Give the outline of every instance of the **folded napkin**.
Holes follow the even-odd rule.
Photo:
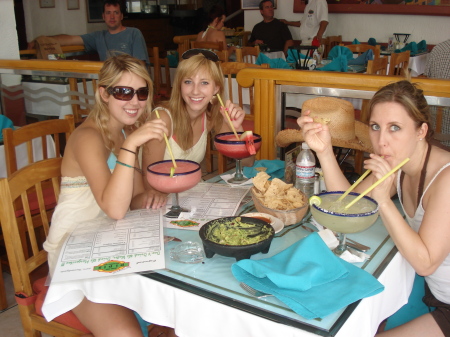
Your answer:
[[[340,55],[336,57],[335,57],[331,62],[319,68],[316,68],[316,70],[326,71],[330,71],[347,72],[348,68],[348,58],[344,55]]]
[[[228,183],[228,180],[234,177],[235,175],[235,173],[231,173],[233,174],[224,174],[220,176],[222,180],[232,187],[243,186],[253,185],[253,183],[252,179],[247,177],[244,173],[244,177],[249,179],[243,181],[239,183]]]
[[[426,40],[424,40],[420,41],[417,45],[418,51],[419,53],[424,52],[428,51],[427,50],[427,45]]]
[[[348,60],[348,65],[366,65],[369,60],[373,60],[374,58],[373,50],[370,49],[364,52],[356,58]]]
[[[353,59],[353,52],[348,48],[344,46],[334,46],[330,51],[328,55],[328,59],[334,60],[336,58],[341,55],[345,56],[348,60]]]
[[[396,49],[395,52],[396,53],[404,52],[409,50],[410,52],[410,56],[413,56],[417,54],[418,52],[418,48],[417,43],[413,41],[405,45],[404,47],[400,49]]]
[[[284,176],[285,162],[280,160],[257,160],[252,167],[244,167],[243,172],[246,177],[251,178],[255,177],[260,171],[258,168],[266,168],[265,172],[271,176],[271,179],[276,178],[282,179]]]
[[[355,38],[352,43],[353,44],[360,44],[359,40]]]
[[[10,128],[14,129],[13,123],[10,119],[5,116],[0,114],[0,139],[1,141],[3,138],[3,134],[1,131],[2,130],[5,128]]]
[[[255,60],[255,64],[259,65],[264,64],[269,64],[271,69],[292,69],[290,65],[284,59],[280,58],[278,58],[272,59],[262,53],[260,53],[256,61]]]
[[[287,305],[298,314],[308,319],[322,318],[362,298],[374,295],[382,291],[385,287],[369,273],[335,256],[325,244],[317,233],[313,233],[274,256],[266,259],[258,260],[245,259],[232,264],[232,272],[236,279],[258,290],[272,294]]]
[[[376,39],[371,37],[370,39],[369,37],[368,44],[372,46],[376,46],[377,44],[377,43]]]

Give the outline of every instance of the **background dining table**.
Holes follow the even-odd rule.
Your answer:
[[[232,258],[217,255],[198,264],[185,264],[170,260],[170,250],[176,246],[177,242],[167,242],[165,248],[166,268],[143,274],[131,274],[51,284],[43,308],[44,317],[50,320],[76,306],[85,296],[92,301],[103,303],[113,303],[127,307],[137,312],[147,321],[166,326],[174,327],[177,334],[182,337],[200,337],[297,336],[372,337],[383,320],[395,312],[407,302],[414,278],[414,270],[398,252],[379,218],[375,224],[366,231],[348,236],[371,247],[368,253],[372,256],[368,261],[355,264],[376,277],[385,287],[384,291],[374,296],[365,298],[321,319],[304,319],[274,297],[258,299],[245,292],[231,273],[231,265],[236,261]],[[267,255],[260,253],[252,256],[252,259],[262,259],[272,256],[311,233],[301,225],[311,227],[309,214],[303,222],[287,227],[277,234]],[[197,231],[164,228],[165,235],[176,236],[184,242],[188,241],[201,242]],[[247,199],[238,213],[250,212],[254,210],[252,201]],[[220,182],[219,178],[213,178],[212,182]]]

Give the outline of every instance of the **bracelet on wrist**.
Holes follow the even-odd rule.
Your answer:
[[[141,169],[127,164],[120,161],[116,160],[116,164],[117,164],[130,168],[134,169],[138,172],[142,174],[142,170]]]
[[[137,153],[133,151],[122,147],[120,149],[134,154],[135,156],[136,154]]]

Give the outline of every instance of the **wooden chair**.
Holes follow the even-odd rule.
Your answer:
[[[381,50],[380,49],[380,45],[373,46],[366,44],[349,44],[351,45],[346,45],[344,46],[348,48],[354,53],[355,55],[355,53],[359,55],[367,51],[368,50],[372,50],[374,54],[374,59],[379,58]]]
[[[197,34],[193,35],[183,35],[175,36],[174,35],[173,42],[178,45],[177,49],[179,56],[179,62],[180,60],[181,62],[183,53],[191,48],[191,41],[195,41],[197,38]]]
[[[47,263],[47,252],[40,248],[33,230],[33,218],[28,196],[30,190],[36,191],[39,206],[38,210],[41,222],[47,236],[49,229],[49,218],[45,209],[42,183],[50,183],[54,192],[54,198],[57,199],[60,191],[61,166],[62,158],[53,158],[37,162],[20,169],[7,178],[0,179],[0,218],[10,267],[13,281],[14,291],[21,297],[16,296],[25,337],[38,337],[43,332],[52,336],[80,336],[88,332],[70,311],[48,323],[42,315],[40,309],[45,297],[46,289],[44,285],[46,276],[48,272]],[[23,202],[28,237],[32,250],[31,256],[26,256],[15,212],[15,205],[18,201]],[[70,319],[76,319],[70,323],[72,327],[59,323],[64,321],[63,316],[67,319],[68,315],[71,315]],[[38,278],[40,278],[38,282],[33,282]],[[80,329],[73,328],[80,325]]]
[[[252,63],[254,64],[260,53],[260,48],[257,44],[257,46],[250,47],[250,46],[239,48],[236,49],[236,62]]]
[[[97,80],[95,79],[90,80],[84,79],[78,79],[73,77],[69,77],[68,80],[71,94],[72,106],[72,111],[74,119],[75,124],[78,125],[83,122],[86,117],[90,112],[93,106],[95,93],[97,89]]]
[[[328,58],[328,54],[333,47],[338,45],[342,43],[342,36],[340,35],[338,36],[329,36],[324,39],[324,51],[322,57],[324,59]]]
[[[153,71],[154,93],[155,95],[154,100],[157,101],[170,98],[172,88],[171,83],[170,72],[169,61],[167,57],[160,57],[159,49],[157,46],[152,48],[147,48],[150,62],[153,66]],[[165,75],[165,79],[163,82],[162,68],[164,68]]]
[[[195,41],[191,41],[191,48],[194,48],[209,49],[215,52],[218,56],[220,61],[223,62],[227,62],[229,57],[229,54],[227,50],[223,48],[223,44],[220,42],[215,42]]]
[[[233,94],[233,79],[240,70],[247,68],[269,68],[269,64],[256,65],[251,63],[233,62],[223,62],[219,64],[225,77],[225,86],[228,90],[228,98],[234,103],[239,105],[246,113],[245,119],[243,124],[245,129],[252,129],[252,125],[254,120],[254,107],[253,88],[245,89],[238,84],[237,101]],[[212,162],[213,162],[212,158],[213,154],[218,156],[218,170],[219,174],[224,173],[227,169],[227,162],[225,157],[221,154],[213,149],[213,144],[212,139],[209,139],[205,156],[206,162],[206,168],[207,172],[213,172]],[[244,90],[248,90],[249,100],[250,104],[244,104],[243,95]]]
[[[55,144],[55,154],[57,158],[62,157],[64,147],[70,135],[74,130],[74,119],[72,115],[66,115],[64,119],[56,119],[43,121],[27,125],[16,130],[8,129],[3,130],[4,144],[7,173],[8,178],[18,170],[16,152],[15,147],[26,143],[27,151],[28,163],[31,164],[41,160],[47,160],[49,156],[47,136],[52,136]],[[25,256],[28,257],[28,247],[26,243],[26,234],[29,229],[26,225],[26,216],[22,202],[20,200],[15,203],[15,213],[20,235],[24,249]],[[41,234],[43,232],[35,230],[43,225],[39,220],[37,215],[39,208],[39,204],[36,193],[30,193],[29,198],[34,224],[33,233]],[[44,203],[49,219],[53,213],[57,200],[50,185],[43,190],[44,196]],[[32,142],[34,138],[40,138],[42,143],[42,153],[34,153]]]
[[[410,51],[409,50],[404,52],[398,53],[392,53],[390,57],[389,68],[389,73],[387,74],[391,75],[406,76],[407,71],[408,73],[410,55]]]
[[[380,58],[376,58],[373,60],[369,60],[367,66],[367,74],[387,75],[388,69],[388,58],[386,57],[378,57]]]

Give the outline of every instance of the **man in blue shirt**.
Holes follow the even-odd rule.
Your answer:
[[[146,44],[143,36],[139,29],[122,26],[123,14],[125,11],[125,6],[121,0],[105,0],[103,3],[103,12],[102,16],[108,30],[97,31],[79,36],[80,35],[60,35],[52,36],[61,46],[76,45],[83,45],[87,52],[96,51],[99,55],[100,60],[103,61],[112,56],[123,53],[131,55],[143,61],[149,66],[149,59]],[[28,49],[35,49],[35,40],[29,43]]]

